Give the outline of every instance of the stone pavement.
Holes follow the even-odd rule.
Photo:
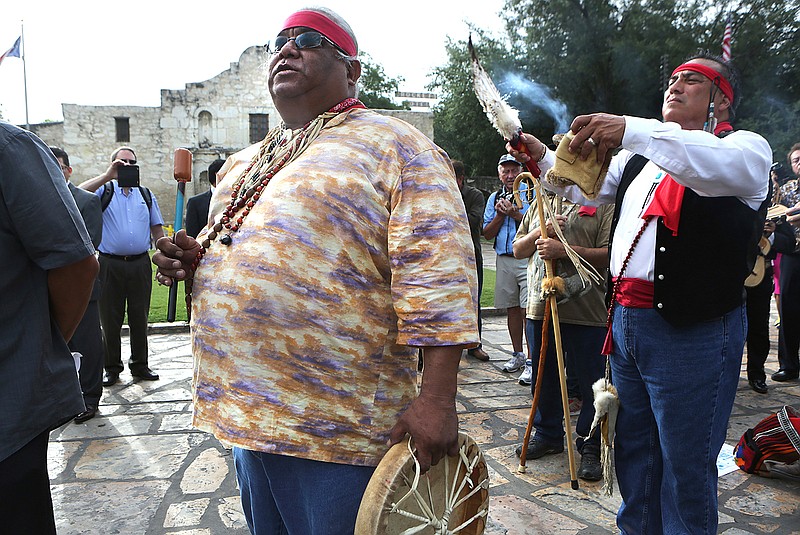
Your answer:
[[[58,534],[119,534],[244,535],[248,533],[240,507],[230,452],[211,436],[191,429],[191,360],[186,329],[168,332],[158,327],[150,337],[151,365],[162,377],[156,382],[134,382],[126,370],[119,384],[105,390],[98,417],[83,424],[69,423],[51,433],[49,464]],[[578,491],[570,488],[566,453],[528,462],[527,474],[517,474],[518,461],[513,451],[523,435],[530,401],[529,387],[519,386],[515,375],[501,373],[500,368],[510,352],[504,317],[487,310],[484,325],[484,345],[493,360],[483,363],[467,357],[462,360],[458,404],[462,429],[472,436],[484,451],[491,476],[490,511],[486,535],[561,534],[614,534],[614,518],[620,495],[603,496],[599,483],[581,482]],[[760,534],[800,534],[800,483],[753,476],[737,471],[720,478],[720,532],[729,535]],[[769,395],[760,395],[749,390],[743,371],[727,441],[733,445],[744,431],[785,404],[800,408],[800,383],[769,383]],[[774,350],[767,363],[768,374],[778,369]]]

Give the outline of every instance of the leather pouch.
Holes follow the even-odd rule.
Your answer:
[[[579,157],[579,153],[570,153],[568,149],[570,141],[575,137],[571,131],[562,136],[556,150],[556,162],[552,169],[547,171],[546,178],[549,183],[561,187],[575,184],[588,199],[593,199],[597,197],[606,175],[611,158],[611,151],[608,152],[605,161],[601,163],[596,162],[597,149],[593,148],[588,158],[584,161]]]

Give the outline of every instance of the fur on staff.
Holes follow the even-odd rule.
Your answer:
[[[617,391],[607,378],[600,378],[593,385],[595,416],[591,426],[590,435],[599,427],[601,442],[601,463],[603,470],[603,485],[602,489],[605,494],[610,496],[613,492],[612,449],[614,439],[616,422],[620,403]]]
[[[555,294],[557,296],[564,295],[566,288],[566,284],[563,278],[559,276],[555,276],[553,277],[545,277],[542,281],[541,285],[542,289],[542,296],[545,297],[551,294]]]

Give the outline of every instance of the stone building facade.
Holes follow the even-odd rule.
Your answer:
[[[157,197],[167,225],[174,222],[176,184],[172,174],[174,148],[188,148],[193,154],[193,179],[186,187],[186,198],[208,189],[207,168],[217,158],[225,158],[251,144],[260,141],[269,129],[279,124],[280,119],[268,92],[266,67],[269,57],[266,47],[254,46],[244,51],[237,62],[218,75],[204,82],[188,83],[183,90],[161,90],[161,107],[119,106],[93,106],[62,104],[64,123],[46,123],[30,126],[47,144],[61,146],[70,156],[70,163],[74,169],[73,182],[77,183],[100,174],[109,166],[111,153],[119,146],[127,145],[135,149],[141,175],[141,184],[151,189]],[[414,125],[433,139],[433,119],[430,111],[380,111],[396,116]]]

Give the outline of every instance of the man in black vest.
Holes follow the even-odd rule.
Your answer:
[[[596,160],[603,161],[609,149],[623,148],[613,159],[594,205],[616,202],[610,261],[613,280],[611,334],[603,351],[610,354],[613,382],[619,391],[620,409],[616,427],[615,454],[616,472],[622,499],[616,521],[621,533],[717,533],[717,456],[722,446],[738,383],[747,324],[744,302],[744,281],[751,269],[764,221],[772,152],[766,140],[753,132],[733,131],[730,123],[739,100],[739,77],[729,61],[703,53],[675,68],[665,92],[662,108],[663,121],[605,114],[586,115],[575,118],[570,129],[576,133],[568,148],[585,159],[597,148]],[[555,163],[555,157],[538,139],[525,134],[523,140],[532,156],[511,153],[521,159],[537,158],[545,151],[540,167],[546,170]],[[586,203],[573,185],[563,192],[574,200]]]

